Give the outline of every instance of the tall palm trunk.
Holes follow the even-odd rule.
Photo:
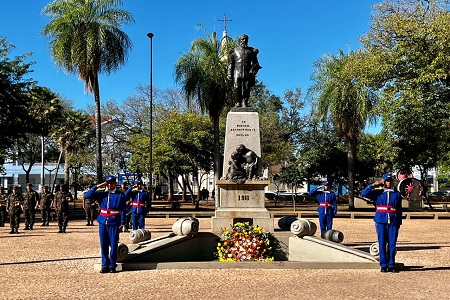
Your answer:
[[[215,209],[219,208],[220,204],[220,196],[219,189],[217,185],[217,181],[220,179],[221,173],[221,159],[220,150],[219,129],[219,116],[215,117],[214,117],[213,121],[214,127],[214,173],[215,183],[216,183],[214,187],[215,191]]]
[[[94,90],[95,106],[96,112],[95,110],[96,133],[96,158],[97,180],[98,183],[103,182],[102,165],[102,140],[101,135],[102,137],[101,130],[101,114],[100,95],[98,79],[98,76],[94,76]]]
[[[64,181],[68,188],[70,180],[69,167],[70,169],[69,164],[68,151],[66,150],[64,150],[64,170],[65,172]]]
[[[355,167],[356,151],[356,147],[357,143],[356,139],[351,139],[348,143],[348,176],[349,182],[348,193],[349,209],[352,210],[355,208],[354,203],[354,191]]]

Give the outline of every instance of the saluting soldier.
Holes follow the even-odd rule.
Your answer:
[[[335,193],[331,191],[332,183],[331,181],[325,181],[322,185],[315,188],[308,193],[309,196],[316,196],[316,199],[319,204],[318,210],[319,216],[319,222],[321,234],[322,238],[326,231],[332,230],[333,222],[333,218],[337,211],[337,201]]]
[[[4,227],[7,215],[7,196],[8,196],[4,188],[5,187],[0,187],[0,227]]]
[[[145,216],[148,212],[150,207],[150,193],[143,188],[143,180],[136,180],[134,185],[129,188],[125,193],[125,197],[131,197],[132,201],[131,206],[132,204],[131,210],[132,226],[133,230],[141,229],[145,229]]]
[[[10,226],[11,230],[8,234],[19,234],[18,230],[20,222],[20,216],[22,212],[23,208],[22,207],[24,203],[24,200],[22,196],[18,192],[18,186],[14,186],[12,194],[8,196],[7,207],[10,217]]]
[[[42,222],[41,226],[49,226],[50,217],[51,209],[51,205],[53,201],[54,197],[53,193],[50,192],[48,186],[44,186],[43,190],[40,197],[39,206],[41,210],[42,218]]]
[[[58,233],[66,233],[66,228],[68,224],[69,210],[69,202],[73,201],[73,197],[71,193],[66,189],[66,184],[62,183],[60,186],[60,191],[56,192],[54,198],[52,205],[56,210],[58,221],[59,230]]]
[[[400,192],[396,190],[393,183],[394,181],[392,174],[387,173],[383,175],[382,180],[370,184],[362,191],[361,195],[370,199],[376,204],[376,212],[374,218],[378,240],[380,258],[379,259],[381,270],[381,272],[398,272],[395,267],[396,244],[400,227],[402,224],[402,200]]]
[[[100,208],[100,214],[97,220],[99,224],[99,233],[102,263],[101,273],[116,273],[117,250],[119,238],[119,227],[125,224],[126,199],[124,194],[118,189],[116,189],[116,177],[111,175],[106,177],[106,181],[93,187],[88,191],[86,192],[85,197],[96,200],[99,204]]]
[[[23,204],[24,210],[25,226],[24,230],[33,230],[33,228],[35,221],[35,213],[39,199],[39,194],[35,191],[33,189],[33,185],[29,182],[26,187],[26,191],[23,195],[24,201],[24,206]]]

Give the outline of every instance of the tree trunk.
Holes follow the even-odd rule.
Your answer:
[[[215,208],[218,209],[220,205],[220,192],[217,183],[221,176],[221,158],[220,149],[219,128],[219,116],[218,116],[213,119],[214,128],[214,172],[215,184],[214,188],[215,192]]]
[[[168,200],[171,201],[172,201],[174,192],[173,182],[172,178],[173,178],[172,174],[170,172],[167,174],[168,186]]]
[[[354,205],[354,175],[355,169],[356,147],[356,140],[350,140],[348,144],[348,178],[349,182],[348,193],[349,208],[350,210],[354,210],[355,206]]]
[[[65,149],[64,154],[64,169],[65,173],[64,176],[64,181],[67,186],[66,185],[67,189],[69,187],[70,177],[69,170],[70,172],[68,157],[67,149],[66,151]]]
[[[94,89],[95,107],[96,111],[95,112],[96,134],[96,159],[97,179],[97,183],[103,182],[102,165],[102,145],[101,122],[101,114],[100,95],[98,79],[98,75],[96,75],[94,79]]]
[[[61,160],[63,152],[63,150],[60,150],[60,153],[57,164],[55,175],[53,182],[53,184],[51,188],[51,192],[54,193],[55,186],[57,178],[58,173]]]

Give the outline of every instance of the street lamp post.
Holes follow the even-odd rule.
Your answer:
[[[149,162],[149,182],[151,194],[151,198],[153,198],[153,171],[152,150],[152,120],[153,92],[152,71],[152,39],[154,35],[154,34],[150,32],[146,34],[148,35],[147,36],[150,40],[150,110],[149,114],[150,114],[149,135],[149,157],[150,155]]]

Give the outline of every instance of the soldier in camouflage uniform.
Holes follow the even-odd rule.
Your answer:
[[[44,188],[42,192],[41,191],[39,206],[41,210],[42,219],[42,223],[41,226],[49,226],[50,217],[51,209],[51,205],[53,201],[54,197],[53,193],[50,192],[48,186],[44,186]]]
[[[56,192],[54,198],[52,205],[52,207],[55,207],[58,219],[58,223],[59,229],[58,233],[64,233],[66,232],[66,228],[68,224],[69,208],[69,201],[73,201],[73,197],[71,193],[66,190],[66,186],[63,182],[61,185],[60,183],[60,191]]]
[[[8,234],[19,234],[18,230],[20,222],[20,216],[22,212],[22,207],[24,203],[24,199],[23,199],[22,195],[18,194],[18,186],[14,186],[12,194],[8,196],[7,207],[10,217],[10,224],[11,230]]]
[[[24,199],[24,205],[23,205],[25,221],[25,226],[24,230],[33,230],[33,228],[35,221],[35,213],[37,206],[39,202],[39,195],[35,190],[34,192],[33,187],[31,183],[28,183],[26,187],[26,192],[22,195]]]
[[[85,211],[86,215],[86,219],[87,223],[86,226],[94,226],[93,222],[95,218],[95,213],[97,210],[97,204],[94,199],[84,198],[83,207]]]
[[[0,187],[0,227],[4,227],[7,215],[7,196],[8,196],[4,188],[5,187]]]

